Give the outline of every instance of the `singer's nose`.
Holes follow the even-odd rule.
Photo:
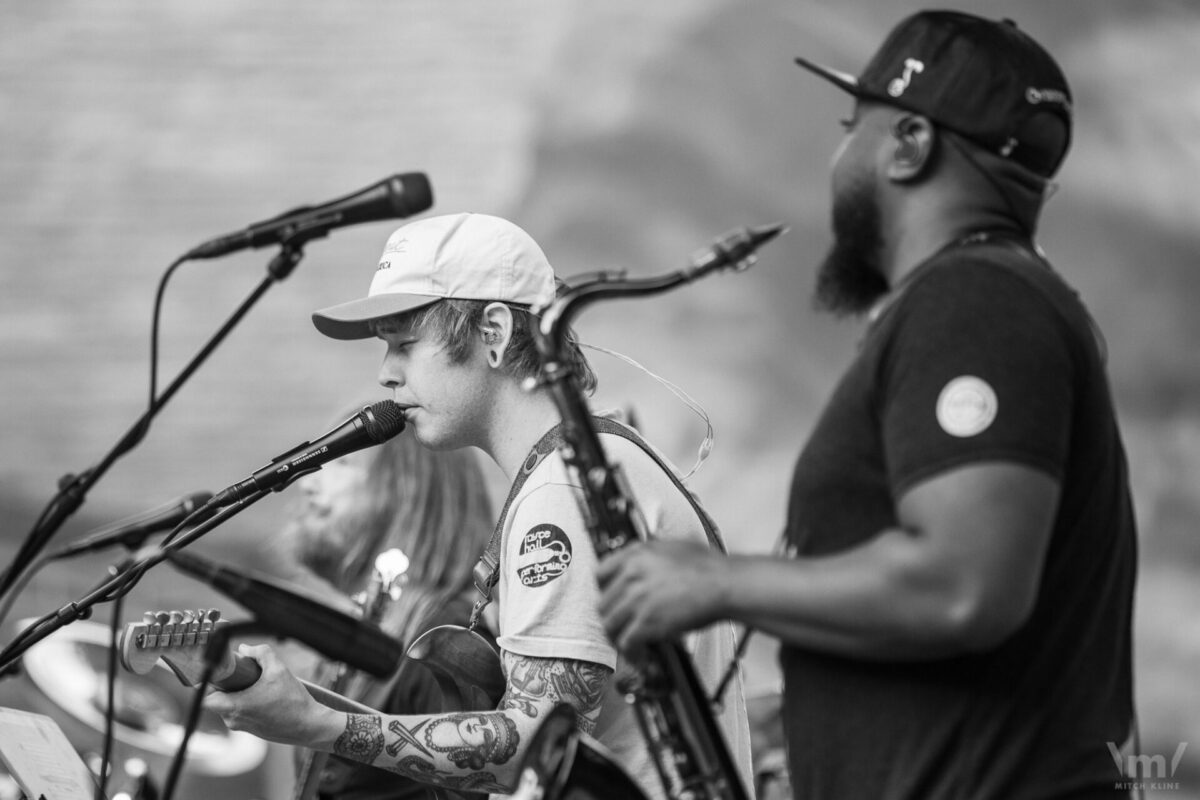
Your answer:
[[[378,373],[378,383],[391,391],[404,385],[404,376],[403,371],[398,363],[398,360],[392,357],[390,352],[385,356]]]

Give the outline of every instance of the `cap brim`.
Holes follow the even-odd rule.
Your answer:
[[[392,293],[384,293],[340,304],[313,312],[312,321],[319,332],[331,338],[342,340],[353,340],[375,337],[371,325],[373,321],[419,308],[441,300],[441,296]]]
[[[815,63],[801,57],[795,57],[795,63],[826,79],[845,91],[858,97],[861,92],[858,79],[853,75]]]

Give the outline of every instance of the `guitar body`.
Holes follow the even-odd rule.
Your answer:
[[[456,625],[443,625],[431,629],[418,637],[408,649],[407,657],[421,663],[430,670],[442,691],[444,711],[486,710],[496,708],[505,691],[506,685],[498,653],[493,645],[477,632]]]
[[[511,796],[512,800],[609,800],[616,797],[625,800],[648,800],[643,791],[624,771],[604,747],[578,730],[574,708],[566,704],[560,704],[550,713],[534,735],[523,763],[517,788]]]

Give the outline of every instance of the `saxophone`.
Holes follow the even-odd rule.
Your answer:
[[[410,561],[401,550],[394,548],[379,553],[376,557],[370,583],[365,590],[356,594],[351,598],[359,608],[364,620],[378,625],[389,606],[399,600]],[[292,800],[313,800],[317,795],[322,772],[329,754],[307,749],[297,769]],[[333,675],[320,683],[337,694],[345,694],[355,673],[343,664],[336,664]]]
[[[566,358],[569,324],[585,305],[604,299],[645,296],[660,293],[721,269],[746,270],[755,260],[755,250],[785,230],[781,224],[734,231],[697,255],[685,269],[658,277],[632,280],[606,274],[569,288],[542,309],[539,326],[534,335],[541,364],[538,383],[548,387],[562,418],[562,458],[582,488],[581,506],[591,538],[599,558],[646,537],[646,527],[621,468],[608,462],[577,379]],[[619,686],[631,703],[667,796],[675,800],[749,800],[690,657],[678,641],[666,641],[650,644],[638,660],[631,678]],[[581,782],[602,780],[611,787],[612,764],[601,780],[597,764],[605,760],[572,727],[559,712],[540,729],[523,769],[517,797],[570,798]]]

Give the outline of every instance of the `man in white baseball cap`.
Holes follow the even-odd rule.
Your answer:
[[[541,249],[528,234],[507,220],[480,214],[454,214],[410,222],[390,236],[366,297],[317,311],[312,318],[319,331],[336,339],[380,338],[388,345],[378,378],[393,394],[420,443],[437,450],[479,446],[513,483],[494,535],[476,570],[483,599],[472,618],[496,589],[499,603],[498,635],[507,692],[496,710],[434,715],[345,714],[313,702],[264,646],[246,650],[263,665],[263,679],[243,693],[210,697],[210,704],[231,726],[271,739],[326,750],[449,789],[511,793],[531,738],[554,706],[565,701],[577,710],[581,726],[603,743],[650,799],[665,796],[630,706],[623,702],[612,678],[621,663],[601,620],[596,557],[580,506],[581,492],[558,453],[560,414],[546,389],[525,387],[540,367],[533,336],[536,318],[530,309],[554,297],[555,274]],[[669,466],[630,430],[613,424],[601,436],[610,459],[622,466],[654,537],[723,546],[709,519]],[[735,638],[730,623],[719,623],[695,636],[692,653],[697,671],[711,692],[733,655]],[[750,768],[748,728],[740,677],[728,691],[719,722],[745,782]],[[596,379],[575,344],[569,362],[585,392],[592,392]]]

